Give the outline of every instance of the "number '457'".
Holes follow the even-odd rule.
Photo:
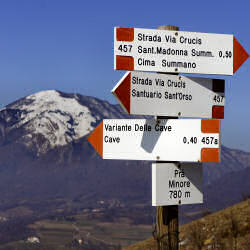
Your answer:
[[[122,52],[131,52],[132,46],[133,45],[121,45],[118,47],[118,51],[119,50]]]
[[[223,102],[224,98],[224,96],[215,95],[213,99],[216,103],[220,103]]]

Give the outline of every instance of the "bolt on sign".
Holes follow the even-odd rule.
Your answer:
[[[202,163],[152,163],[152,205],[154,206],[175,205],[188,204],[203,203],[202,182]]]
[[[100,155],[104,159],[145,160],[156,161],[154,160],[169,161],[206,162],[220,162],[220,120],[198,119],[170,119],[166,120],[144,119],[104,119],[90,135],[88,140]]]
[[[151,29],[129,28],[116,27],[114,31],[114,68],[117,70],[164,72],[175,72],[199,74],[233,75],[244,62],[248,59],[249,55],[233,35],[190,32],[161,30]]]
[[[127,72],[112,90],[112,92],[125,111],[130,114],[137,115],[148,115],[163,116],[209,118],[222,119],[224,118],[225,90],[225,81],[220,79],[197,78],[174,75],[170,75],[142,72]]]

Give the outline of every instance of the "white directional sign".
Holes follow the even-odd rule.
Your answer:
[[[210,162],[220,162],[220,120],[180,119],[159,120],[149,119],[104,119],[91,134],[88,139],[97,152],[105,159],[147,160],[177,161]]]
[[[139,72],[127,72],[124,76],[113,89],[112,92],[127,113],[137,115],[149,115],[168,116],[191,117],[211,118],[224,119],[224,106],[225,102],[224,95],[224,91],[225,81],[218,79],[196,78],[173,75]]]
[[[179,164],[171,163],[156,163],[152,165],[152,206],[174,205],[202,203],[203,202],[202,183],[202,165],[198,163],[183,163]]]
[[[249,56],[233,35],[201,33],[193,32],[174,31],[134,28],[115,28],[114,37],[114,68],[118,70],[134,70],[141,71],[172,72],[195,73],[202,74],[212,74],[233,75]]]

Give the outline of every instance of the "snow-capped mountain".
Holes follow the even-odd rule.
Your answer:
[[[81,138],[89,133],[102,118],[105,117],[119,116],[117,107],[113,106],[94,98],[85,97],[75,94],[65,94],[61,92],[52,90],[35,93],[9,105],[0,111],[0,116],[1,140],[5,141],[10,134],[16,134],[15,141],[25,145],[37,153],[37,155],[43,154],[56,147],[66,145]],[[22,133],[17,133],[14,131],[22,131]]]
[[[30,146],[36,144],[38,139],[42,142],[37,145],[37,154],[45,153],[50,149],[56,146],[61,146],[78,139],[89,133],[94,127],[90,124],[96,122],[96,118],[92,116],[88,107],[81,105],[78,101],[77,95],[73,98],[64,97],[60,95],[60,93],[54,90],[44,91],[31,95],[20,101],[6,107],[1,113],[9,114],[9,111],[16,110],[17,120],[8,127],[4,134],[8,133],[16,129],[23,128],[27,131],[17,139],[25,143]],[[11,117],[6,119],[7,123],[11,121]]]

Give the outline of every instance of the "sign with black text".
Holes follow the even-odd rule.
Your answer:
[[[114,69],[119,70],[165,72],[205,74],[233,75],[249,56],[248,54],[233,35],[204,33],[177,31],[161,30],[153,29],[127,28],[117,27],[114,32]]]
[[[154,206],[175,205],[188,204],[203,203],[202,182],[202,163],[155,163],[152,166],[152,205]]]
[[[142,72],[127,72],[112,90],[112,92],[125,111],[130,114],[137,115],[150,115],[161,116],[184,117],[194,117],[222,119],[224,118],[224,108],[225,100],[224,96],[225,80],[215,79],[199,78],[171,75]]]
[[[88,140],[103,159],[146,160],[178,161],[203,162],[220,162],[220,120],[198,119],[170,119],[166,120],[144,119],[104,119],[90,135]]]

